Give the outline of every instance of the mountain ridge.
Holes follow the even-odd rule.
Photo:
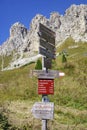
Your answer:
[[[11,27],[10,30],[10,36],[0,47],[0,55],[8,55],[6,56],[12,55],[13,59],[12,58],[12,62],[15,59],[17,60],[19,58],[19,59],[32,57],[38,53],[39,41],[38,30],[39,32],[39,23],[41,23],[43,24],[54,31],[55,31],[56,35],[56,46],[58,46],[64,42],[67,38],[72,37],[75,41],[76,42],[80,41],[87,42],[87,5],[80,4],[82,5],[72,5],[66,10],[64,15],[61,15],[57,12],[53,12],[50,14],[50,18],[48,19],[44,16],[40,14],[37,14],[32,20],[30,25],[30,29],[27,29],[24,25],[19,22],[14,23]],[[17,58],[14,58],[16,54],[19,57]]]

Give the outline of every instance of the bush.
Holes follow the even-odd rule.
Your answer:
[[[4,130],[8,130],[10,126],[8,122],[7,116],[6,118],[3,114],[4,113],[0,113],[0,128],[2,128]]]

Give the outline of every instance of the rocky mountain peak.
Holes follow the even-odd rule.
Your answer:
[[[35,55],[38,50],[39,44],[39,38],[38,34],[39,28],[39,23],[41,23],[43,24],[54,31],[55,31],[56,35],[56,46],[57,46],[63,42],[63,41],[69,37],[72,37],[76,42],[79,41],[86,41],[87,43],[87,5],[80,4],[82,5],[72,5],[66,10],[64,15],[61,15],[57,12],[53,12],[50,14],[50,18],[48,19],[44,16],[40,14],[37,14],[32,20],[30,25],[30,29],[27,29],[24,25],[19,22],[14,23],[11,27],[10,30],[10,36],[7,40],[7,41],[3,43],[3,44],[0,48],[0,54],[1,56],[3,52],[4,55],[11,55],[14,49],[19,56],[19,57],[23,58],[23,56],[27,56],[28,57],[32,55]]]
[[[70,6],[65,12],[66,15],[72,15],[78,17],[79,15],[84,14],[87,9],[87,5],[82,4],[80,5],[76,5],[74,4]]]
[[[59,28],[60,28],[61,23],[60,19],[61,15],[57,12],[52,12],[50,15],[50,20],[49,18],[50,25],[53,30],[55,30]]]
[[[25,38],[25,36],[26,36],[28,31],[27,30],[25,26],[19,22],[17,22],[11,26],[10,31],[10,37],[16,37],[20,35],[21,37]]]
[[[83,4],[79,5],[73,5],[65,11],[65,13],[63,17],[60,17],[61,25],[59,30],[57,30],[57,31],[58,39],[57,37],[58,42],[61,42],[61,38],[62,39],[64,40],[70,36],[76,41],[87,41],[87,5],[82,5]]]
[[[41,23],[45,25],[47,25],[48,20],[47,19],[46,17],[40,14],[37,14],[32,20],[30,26],[30,31],[34,30],[32,31],[34,31],[33,34],[35,31],[39,31],[39,23]]]

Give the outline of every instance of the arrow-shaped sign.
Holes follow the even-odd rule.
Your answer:
[[[47,74],[45,70],[31,70],[30,74],[31,72],[31,76],[38,76],[39,79],[42,79],[40,78],[45,79],[52,79],[61,77],[65,76],[65,73],[64,72],[60,72],[56,70],[48,70],[48,72]]]

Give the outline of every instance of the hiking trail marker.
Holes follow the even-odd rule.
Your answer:
[[[32,112],[35,118],[42,119],[51,119],[51,121],[54,117],[54,103],[50,102],[37,102],[33,105]]]
[[[40,22],[39,27],[39,32],[38,33],[40,38],[39,47],[39,53],[44,56],[43,60],[44,58],[44,68],[45,66],[48,70],[49,69],[51,68],[52,60],[53,58],[54,60],[56,56],[55,51],[56,51],[55,44],[55,32],[53,32],[53,31],[42,24]]]
[[[35,118],[42,119],[42,130],[47,130],[47,120],[49,119],[53,119],[54,117],[54,103],[50,102],[49,103],[48,95],[54,94],[54,79],[57,78],[61,77],[65,75],[63,72],[60,72],[56,70],[48,70],[51,69],[52,60],[55,59],[56,56],[55,51],[56,51],[55,46],[55,32],[53,32],[53,31],[42,24],[40,22],[39,26],[39,30],[38,34],[40,38],[39,49],[39,55],[40,53],[43,57],[42,58],[42,70],[32,70],[30,73],[31,77],[33,76],[37,76],[38,78],[38,94],[42,95],[42,102],[37,102],[33,105],[32,112]],[[45,67],[45,71],[44,69]]]
[[[38,79],[38,94],[41,94],[44,95],[42,94],[47,95],[54,94],[54,79]]]

